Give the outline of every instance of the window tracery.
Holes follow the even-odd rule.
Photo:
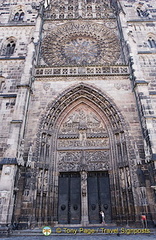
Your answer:
[[[9,56],[13,55],[15,50],[16,44],[16,39],[12,37],[11,37],[7,39],[2,48],[2,55],[5,56]]]
[[[136,9],[137,15],[142,18],[147,18],[148,17],[149,19],[150,15],[150,14],[147,8],[148,7],[144,5],[146,4],[139,4]]]
[[[16,46],[14,41],[12,40],[7,44],[6,49],[6,56],[11,56],[14,52],[15,46]]]
[[[64,19],[64,14],[62,12],[59,16],[60,19]]]
[[[24,15],[24,12],[21,10],[23,9],[19,10],[19,11],[15,13],[13,20],[14,21],[18,22],[19,21],[23,21],[25,13]]]
[[[150,48],[156,48],[156,40],[155,42],[154,38],[150,37],[148,39],[148,44]]]

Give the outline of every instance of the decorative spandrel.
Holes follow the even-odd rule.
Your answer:
[[[81,170],[94,171],[107,170],[109,167],[109,140],[108,133],[106,127],[104,123],[101,119],[99,115],[87,106],[81,105],[72,111],[64,120],[61,126],[59,131],[57,143],[58,157],[58,165],[59,171],[83,171]]]
[[[114,20],[112,20],[112,26],[108,25],[108,21],[98,24],[99,23],[85,22],[81,21],[78,23],[75,22],[55,25],[45,25],[44,28],[47,34],[43,39],[42,46],[42,55],[43,59],[46,64],[54,66],[69,65],[80,65],[115,64],[119,60],[120,54],[120,47],[119,40],[117,36],[117,29],[116,24]]]

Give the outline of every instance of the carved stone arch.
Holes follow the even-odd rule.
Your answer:
[[[122,135],[125,140],[125,136],[124,132],[125,132],[127,136],[127,128],[122,115],[110,98],[109,99],[106,95],[105,97],[102,92],[85,84],[80,84],[76,86],[63,92],[54,102],[47,107],[46,114],[44,115],[43,116],[39,126],[38,137],[37,139],[40,139],[40,144],[38,141],[37,144],[37,149],[36,156],[38,156],[38,162],[40,159],[42,140],[43,138],[43,142],[47,142],[46,138],[50,136],[48,132],[52,132],[54,128],[56,133],[56,130],[57,132],[59,117],[64,115],[67,111],[66,109],[69,108],[74,105],[81,101],[82,102],[90,102],[94,107],[95,105],[107,120],[107,125],[109,125],[112,133],[113,135],[118,136],[119,134],[123,134]]]
[[[36,152],[36,163],[35,174],[38,182],[36,186],[37,190],[37,197],[36,201],[42,202],[43,194],[49,194],[52,200],[51,205],[51,209],[48,210],[49,214],[53,217],[52,221],[58,221],[58,175],[63,172],[68,173],[77,172],[81,173],[88,172],[105,172],[109,175],[112,204],[111,208],[113,213],[112,220],[117,221],[117,215],[123,215],[126,219],[127,209],[128,205],[128,212],[132,219],[134,215],[133,193],[132,186],[132,170],[129,163],[130,159],[127,146],[128,136],[127,126],[121,113],[112,100],[96,87],[81,83],[64,91],[54,102],[49,104],[40,122],[37,139],[38,137]],[[36,218],[49,217],[44,213],[36,210]],[[84,186],[83,194],[84,196],[86,191]],[[91,127],[89,129],[89,123]],[[117,206],[123,206],[118,208]]]
[[[77,100],[81,98],[87,99],[93,103],[98,106],[101,111],[104,112],[108,119],[111,125],[114,132],[127,131],[127,126],[122,115],[120,111],[111,99],[107,96],[103,94],[100,90],[86,84],[79,84],[79,85],[72,87],[71,88],[66,90],[61,94],[60,94],[56,100],[49,104],[46,110],[46,111],[47,112],[42,115],[38,130],[38,138],[40,138],[41,132],[47,131],[49,129],[55,125],[60,115],[64,112],[67,107]]]

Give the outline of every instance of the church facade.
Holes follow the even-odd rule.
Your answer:
[[[155,32],[156,24],[156,4],[154,0],[66,0],[62,1],[58,0],[33,1],[25,0],[5,0],[0,3],[0,134],[0,226],[17,223],[19,229],[39,227],[48,225],[53,226],[70,226],[74,224],[81,226],[87,226],[101,223],[100,211],[104,211],[106,224],[134,225],[138,227],[141,223],[141,215],[146,215],[148,226],[156,225],[156,86],[156,36]]]

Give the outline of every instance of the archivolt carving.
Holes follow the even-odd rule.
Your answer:
[[[79,99],[83,99],[83,98],[88,100],[95,105],[97,105],[104,113],[107,118],[108,116],[108,120],[111,119],[112,128],[119,131],[124,129],[126,125],[125,124],[125,123],[122,124],[123,119],[119,111],[115,109],[114,104],[110,103],[112,102],[108,97],[104,97],[102,93],[98,90],[98,91],[94,89],[94,90],[86,85],[82,84],[80,84],[80,85],[66,92],[51,105],[49,107],[47,114],[43,116],[39,130],[39,135],[41,134],[40,133],[52,128],[60,115],[65,110],[69,104],[71,104],[77,100]]]
[[[50,153],[49,151],[54,151],[56,145],[56,150],[61,151],[70,151],[74,148],[75,152],[82,150],[86,151],[87,150],[109,151],[109,135],[105,125],[104,125],[99,114],[100,110],[107,121],[107,125],[116,133],[122,132],[126,129],[126,125],[123,120],[122,116],[119,111],[114,105],[108,97],[104,97],[100,90],[93,89],[85,84],[81,84],[70,89],[65,92],[52,104],[50,104],[47,110],[47,114],[43,116],[42,120],[40,124],[37,141],[36,156],[39,156],[39,159],[48,163],[49,161],[53,162],[55,157],[53,156],[53,152]],[[64,115],[68,108],[68,106],[73,104],[75,105],[74,109],[70,112],[68,112],[67,116]],[[60,128],[57,131],[57,137],[54,133],[54,128],[55,130],[58,128],[59,124],[61,124]],[[96,111],[94,111],[90,106],[95,106]],[[70,168],[71,170],[77,168],[74,166]],[[60,165],[60,169],[64,169],[64,166],[61,167],[61,162]],[[97,168],[105,168],[100,166],[97,166]],[[57,139],[57,144],[53,142]],[[47,146],[52,146],[48,149],[47,151]],[[62,123],[58,123],[58,120],[63,122]],[[52,135],[51,140],[48,136]],[[63,112],[64,118],[61,117]],[[89,105],[84,104],[88,102]],[[83,109],[81,107],[83,102]],[[78,106],[76,103],[78,100]]]
[[[42,54],[44,59],[47,64],[56,65],[67,65],[102,64],[106,63],[111,64],[115,63],[119,59],[120,51],[120,46],[119,41],[117,35],[113,29],[108,28],[104,25],[90,22],[91,23],[81,22],[77,23],[73,22],[71,23],[67,23],[62,26],[57,26],[57,28],[53,29],[53,32],[49,33],[44,37],[42,45]]]

